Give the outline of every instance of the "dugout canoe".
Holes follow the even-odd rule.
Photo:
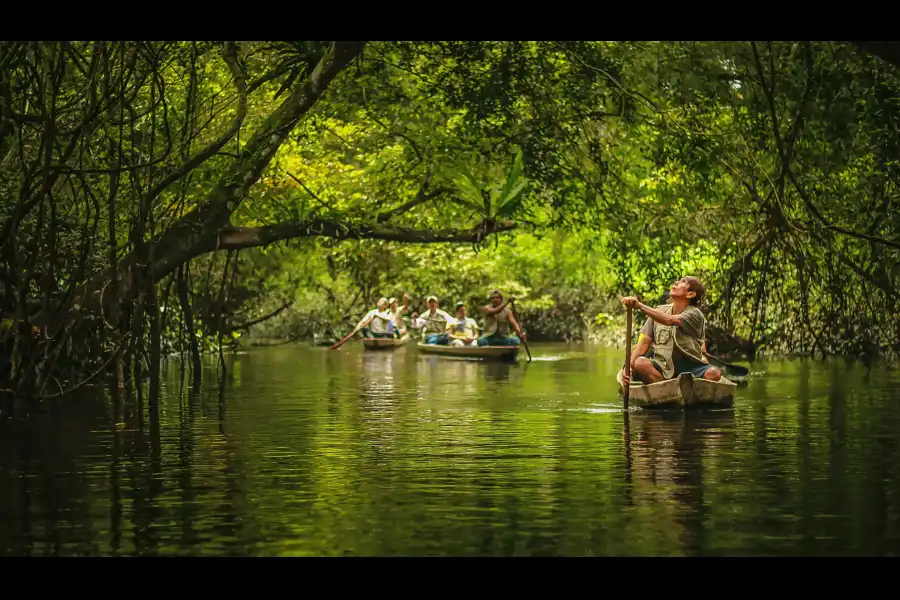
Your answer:
[[[739,386],[723,376],[716,382],[694,377],[689,373],[682,373],[679,377],[652,384],[644,384],[632,381],[629,394],[631,404],[644,409],[681,409],[704,408],[733,408],[735,390]],[[622,377],[623,371],[619,370],[616,377],[621,395],[624,391]]]
[[[488,360],[514,360],[518,357],[519,346],[482,346],[478,347],[462,346],[464,347],[432,344],[426,344],[419,342],[416,347],[423,353],[450,357],[465,358]]]
[[[364,338],[362,342],[365,350],[392,350],[404,345],[407,340],[402,338]]]

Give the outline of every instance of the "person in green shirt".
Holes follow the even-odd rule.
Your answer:
[[[518,346],[526,337],[508,305],[516,299],[512,297],[504,304],[501,293],[497,290],[493,290],[489,295],[490,305],[483,307],[484,321],[484,335],[477,340],[477,346]],[[518,333],[519,337],[510,335],[510,327]]]
[[[621,301],[623,305],[643,311],[648,316],[641,330],[638,341],[631,355],[631,369],[634,376],[644,384],[654,383],[673,378],[687,371],[697,378],[718,381],[721,377],[721,370],[709,365],[704,358],[706,324],[704,315],[698,308],[705,292],[704,286],[697,277],[685,276],[671,286],[669,295],[670,303],[653,308],[642,303],[635,297],[623,297]],[[629,386],[631,378],[623,372],[623,383]],[[652,346],[653,358],[645,356]]]

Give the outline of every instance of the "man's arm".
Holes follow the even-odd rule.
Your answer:
[[[374,312],[370,311],[360,320],[355,329],[360,329],[366,325],[374,319]]]
[[[494,308],[489,305],[484,307],[483,311],[485,315],[493,315],[497,314],[507,307],[507,305],[514,301],[515,297],[510,297],[506,302],[495,308]]]
[[[637,344],[633,349],[630,359],[630,363],[632,370],[636,359],[646,354],[651,345],[651,339],[645,334],[641,333]]]
[[[671,315],[650,307],[644,304],[634,297],[624,297],[621,301],[625,306],[629,306],[640,310],[653,320],[663,325],[670,326],[681,326],[682,320],[681,315]]]

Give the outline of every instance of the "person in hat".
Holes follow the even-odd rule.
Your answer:
[[[673,378],[687,371],[696,377],[718,382],[721,377],[721,370],[708,364],[704,357],[706,320],[699,307],[705,293],[705,288],[697,277],[685,276],[672,285],[669,292],[669,303],[652,308],[642,303],[635,297],[623,297],[621,301],[623,305],[643,311],[647,316],[630,359],[633,376],[648,384]],[[623,373],[623,384],[630,385],[631,377]],[[653,358],[645,356],[652,346]]]
[[[522,340],[527,340],[525,335],[508,306],[516,299],[512,297],[503,304],[502,294],[497,290],[490,292],[490,305],[483,307],[484,319],[484,335],[477,340],[477,346],[519,346]],[[511,325],[519,337],[509,335]]]
[[[372,338],[388,338],[393,337],[392,328],[392,320],[390,312],[388,310],[388,299],[383,297],[378,300],[375,308],[369,311],[359,322],[356,327],[357,329],[362,328],[363,337]]]
[[[424,322],[422,329],[422,334],[426,344],[434,344],[447,345],[449,342],[449,337],[446,331],[447,327],[447,323],[455,321],[453,317],[439,308],[437,296],[429,295],[426,300],[429,309],[419,316]]]
[[[462,301],[456,303],[456,317],[452,322],[448,322],[447,329],[450,345],[459,347],[470,346],[477,346],[478,330],[478,326],[476,321],[466,315],[467,310],[465,305]]]
[[[397,337],[403,337],[407,336],[407,330],[403,316],[409,311],[408,294],[404,292],[403,297],[404,303],[401,308],[398,304],[397,299],[393,297],[388,300],[389,310],[392,320],[395,333]]]

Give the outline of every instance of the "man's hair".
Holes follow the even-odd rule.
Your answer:
[[[685,276],[684,278],[687,282],[689,291],[693,291],[696,295],[690,299],[690,304],[694,306],[699,306],[701,303],[705,294],[705,288],[698,278],[691,276]]]

